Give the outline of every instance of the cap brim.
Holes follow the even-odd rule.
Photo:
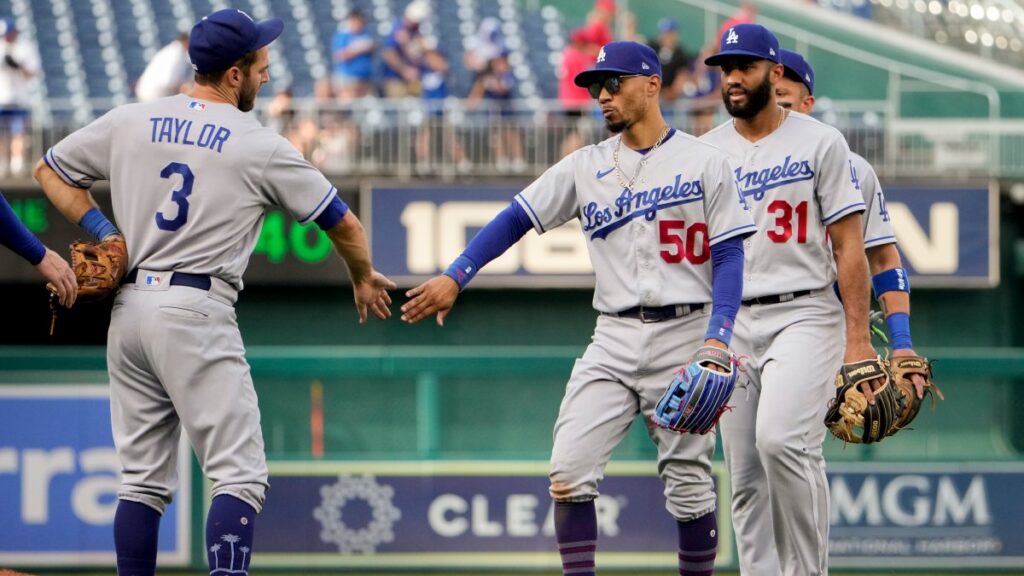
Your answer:
[[[256,25],[258,33],[257,40],[252,49],[254,51],[268,45],[280,36],[284,28],[284,24],[282,20],[278,18],[271,18],[258,22]]]
[[[587,87],[605,77],[612,75],[631,75],[636,73],[632,70],[628,70],[615,68],[602,68],[598,69],[589,69],[577,74],[574,80],[575,85],[582,87]]]
[[[741,56],[770,61],[774,63],[778,63],[778,61],[767,58],[762,54],[744,50],[731,50],[733,51],[722,52],[708,57],[704,60],[704,64],[708,66],[719,66],[723,61],[732,57]]]

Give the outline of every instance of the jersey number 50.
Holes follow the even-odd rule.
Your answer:
[[[659,225],[659,232],[660,242],[663,246],[668,244],[668,248],[660,251],[661,258],[668,263],[674,264],[686,261],[692,264],[701,264],[707,261],[710,255],[707,227],[706,223],[700,222],[693,223],[687,228],[683,220],[660,220]]]
[[[160,177],[167,180],[176,173],[182,177],[181,187],[172,190],[171,199],[178,207],[177,213],[173,219],[168,219],[161,211],[155,214],[156,224],[160,229],[171,232],[176,231],[184,225],[187,221],[189,208],[188,197],[192,192],[194,181],[194,176],[189,166],[178,162],[171,162],[160,172]]]

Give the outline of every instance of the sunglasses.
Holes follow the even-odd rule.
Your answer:
[[[631,77],[642,76],[641,74],[630,74],[632,75],[611,76],[604,78],[603,81],[593,83],[588,86],[588,91],[592,98],[598,99],[603,89],[607,90],[612,95],[619,93],[621,89],[622,79]]]

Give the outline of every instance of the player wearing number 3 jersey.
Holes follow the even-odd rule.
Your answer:
[[[435,313],[442,322],[460,291],[480,268],[519,240],[531,228],[542,234],[575,218],[580,220],[597,280],[593,303],[599,314],[592,341],[572,371],[555,425],[550,474],[550,493],[555,502],[555,529],[565,574],[594,574],[597,531],[594,500],[611,454],[640,412],[645,418],[649,435],[658,447],[658,469],[665,486],[668,510],[678,523],[680,573],[690,576],[712,575],[717,548],[716,500],[710,472],[715,435],[681,434],[652,425],[650,420],[673,375],[702,344],[727,348],[742,289],[742,239],[755,228],[738,194],[726,157],[717,149],[667,126],[658,107],[660,64],[654,50],[633,42],[614,42],[601,49],[595,67],[575,77],[576,84],[587,87],[600,104],[609,129],[619,135],[570,154],[522,191],[511,205],[476,236],[447,272],[409,291],[410,300],[402,308],[404,321],[414,322]]]
[[[725,454],[733,489],[733,514],[742,574],[808,576],[827,574],[829,501],[822,447],[826,428],[822,425],[835,374],[841,363],[874,358],[867,325],[868,279],[861,223],[864,201],[849,180],[849,149],[840,132],[809,117],[779,108],[774,99],[774,85],[783,75],[778,40],[762,26],[742,23],[727,30],[721,38],[721,51],[705,63],[721,67],[723,99],[732,119],[701,138],[729,153],[740,192],[749,204],[759,231],[747,240],[743,303],[737,319],[735,345],[737,353],[747,357],[746,387],[742,378],[733,397],[734,410],[722,416],[721,425]],[[837,277],[846,312],[831,288]]]
[[[114,302],[107,344],[113,435],[122,468],[114,532],[119,574],[154,574],[159,520],[176,487],[177,448],[182,427],[212,485],[213,499],[207,516],[206,556],[211,566],[244,575],[252,556],[255,519],[264,502],[268,476],[257,402],[233,308],[248,259],[269,206],[280,206],[302,222],[315,222],[325,230],[349,268],[360,322],[371,312],[383,319],[389,316],[387,288],[394,286],[372,268],[362,227],[327,180],[284,139],[249,115],[259,88],[269,80],[269,44],[283,31],[280,19],[255,22],[243,12],[227,8],[209,15],[193,27],[188,45],[198,84],[192,93],[117,108],[53,146],[36,167],[36,176],[48,196],[65,216],[101,238],[117,230],[94,206],[88,189],[94,181],[109,180],[115,219],[122,228],[129,252],[129,273]]]

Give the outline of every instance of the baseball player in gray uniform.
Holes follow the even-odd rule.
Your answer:
[[[893,357],[916,356],[912,343],[910,327],[910,285],[907,271],[903,268],[884,194],[875,171],[863,157],[850,151],[850,175],[853,186],[860,191],[866,206],[864,217],[864,242],[875,295],[879,302],[889,331]],[[776,101],[780,106],[810,115],[815,105],[814,88],[815,71],[801,54],[783,49],[781,58],[785,74],[775,85]],[[912,376],[919,397],[923,399],[925,383],[922,377],[916,374]]]
[[[730,166],[721,151],[667,125],[659,110],[660,62],[654,50],[634,42],[614,42],[602,47],[595,66],[574,78],[600,103],[607,126],[617,136],[569,154],[517,195],[509,207],[483,228],[446,272],[409,291],[401,319],[414,323],[434,313],[441,324],[461,291],[482,266],[508,249],[531,228],[541,234],[577,217],[581,223],[596,277],[593,305],[599,314],[591,343],[573,368],[555,426],[549,489],[555,502],[555,527],[564,574],[594,574],[597,532],[594,502],[606,463],[639,412],[649,421],[673,374],[702,344],[727,348],[742,290],[742,241],[755,227],[736,189]],[[714,435],[680,434],[648,424],[648,432],[658,449],[658,470],[665,484],[666,507],[678,523],[680,575],[712,575],[717,547],[716,500],[710,472]]]
[[[325,230],[348,267],[361,323],[370,311],[382,319],[389,317],[389,281],[373,269],[362,225],[337,195],[335,188],[280,135],[265,128],[251,114],[257,92],[269,79],[269,45],[284,29],[279,19],[256,22],[239,10],[225,9],[203,18],[191,31],[189,49],[197,84],[192,93],[118,107],[54,145],[36,167],[36,177],[59,211],[100,239],[121,233],[95,207],[87,188],[97,180],[109,180],[114,214],[129,249],[129,272],[114,302],[107,344],[113,436],[123,470],[114,530],[119,575],[147,575],[155,572],[159,520],[175,489],[177,444],[183,428],[213,488],[206,527],[206,553],[212,573],[245,574],[252,556],[255,517],[263,505],[268,479],[258,405],[233,307],[242,285],[242,276],[268,206],[280,206],[302,222],[315,222]]]
[[[770,31],[757,24],[739,24],[726,30],[720,40],[720,52],[704,61],[710,66],[721,66],[723,102],[733,119],[701,137],[730,154],[740,192],[750,206],[759,232],[747,240],[743,303],[737,319],[735,350],[746,357],[747,384],[733,395],[734,410],[721,419],[726,461],[733,486],[733,521],[737,537],[741,570],[744,574],[808,576],[827,573],[829,502],[822,447],[826,429],[822,424],[835,375],[841,364],[875,357],[868,331],[868,274],[864,250],[861,214],[866,206],[849,179],[849,146],[838,131],[807,116],[781,108],[774,102],[774,86],[783,75],[778,41]],[[837,278],[846,313],[831,285]]]

